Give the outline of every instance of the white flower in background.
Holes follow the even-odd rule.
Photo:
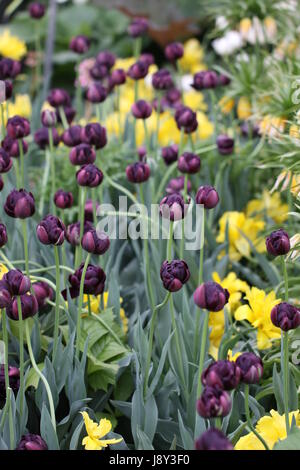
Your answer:
[[[191,86],[193,82],[193,75],[189,74],[186,74],[181,77],[181,89],[185,92],[192,91],[194,90],[192,86]]]
[[[283,1],[277,4],[276,8],[279,10],[283,10],[292,11],[292,12],[297,10],[298,4],[297,0],[286,0],[288,1]]]
[[[220,56],[226,55],[230,55],[243,46],[243,42],[242,37],[240,33],[236,31],[227,31],[223,37],[216,39],[212,41],[212,45],[217,54],[222,55]]]
[[[291,249],[289,253],[286,258],[287,259],[291,260],[289,261],[294,261],[300,257],[300,233],[296,234],[290,238],[290,245]]]
[[[254,17],[251,23],[251,27],[249,28],[248,32],[244,37],[245,40],[249,43],[253,45],[258,43],[259,44],[264,44],[266,41],[266,34],[263,27],[261,22],[260,21],[257,17]]]
[[[227,28],[229,24],[225,16],[218,16],[216,19],[216,26],[219,30],[223,30]]]
[[[236,59],[239,62],[246,62],[248,63],[250,59],[249,60],[249,56],[246,52],[242,51],[241,53],[237,54]]]

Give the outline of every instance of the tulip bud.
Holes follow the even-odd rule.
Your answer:
[[[221,389],[208,386],[209,387],[205,387],[201,396],[197,402],[197,410],[198,414],[204,418],[209,418],[224,417],[230,413],[231,407],[231,400],[229,394],[225,391]]]
[[[90,188],[99,186],[102,182],[103,178],[103,174],[99,168],[92,164],[86,164],[88,165],[84,165],[77,171],[76,175],[77,183],[81,186],[91,187]]]
[[[87,36],[82,35],[78,35],[78,36],[72,38],[69,46],[72,51],[78,54],[85,54],[89,49],[90,45],[90,41]]]
[[[227,75],[221,74],[220,74],[218,78],[218,85],[222,86],[226,86],[230,84],[231,80],[230,79]]]
[[[3,148],[0,148],[0,173],[6,173],[11,169],[12,165],[12,161],[10,157],[7,153]]]
[[[152,113],[152,109],[151,105],[144,100],[140,100],[138,101],[132,105],[131,109],[133,116],[137,119],[146,119],[151,116]]]
[[[16,367],[8,366],[9,387],[13,390],[14,393],[17,393],[19,389],[20,383],[20,372],[18,368]],[[5,369],[3,365],[1,365],[0,368],[0,399],[5,400],[6,396],[6,392],[5,373]]]
[[[30,133],[30,124],[28,120],[20,116],[15,116],[13,117],[8,119],[6,126],[7,133],[10,138],[14,139],[21,139],[29,135]]]
[[[39,451],[48,450],[47,444],[46,443],[42,438],[41,436],[34,434],[25,434],[27,435],[23,435],[16,449],[16,450],[27,451]]]
[[[164,218],[166,218],[172,221],[180,220],[184,218],[185,214],[185,205],[183,197],[179,193],[175,193],[166,196],[161,200],[160,205],[160,215]]]
[[[65,226],[59,218],[53,215],[49,215],[44,218],[38,225],[36,230],[37,236],[40,242],[46,245],[61,245],[64,241]]]
[[[140,56],[139,60],[142,61],[144,61],[147,66],[149,67],[151,65],[155,64],[155,60],[153,54],[149,53],[142,53]]]
[[[47,300],[53,301],[55,297],[54,291],[53,290],[46,282],[42,281],[39,281],[32,284],[32,288],[37,301],[38,305],[39,312],[44,313],[46,313],[52,309],[51,305],[47,304]]]
[[[196,204],[203,204],[205,209],[210,209],[215,208],[219,201],[219,196],[217,191],[216,191],[214,187],[207,185],[199,187],[199,188],[197,192],[195,200],[196,200]]]
[[[142,36],[147,32],[149,27],[149,23],[147,19],[142,17],[138,17],[133,19],[132,23],[129,25],[128,29],[128,33],[131,37],[136,38]]]
[[[111,78],[113,86],[121,85],[125,83],[126,81],[126,72],[122,69],[116,69],[111,72]]]
[[[30,289],[30,279],[26,276],[19,270],[18,269],[14,269],[9,271],[5,273],[2,279],[3,280],[12,296],[20,296],[26,294]]]
[[[211,428],[206,431],[196,440],[195,445],[195,450],[222,450],[229,451],[234,449],[232,444],[223,433],[220,429]]]
[[[217,387],[221,389],[227,390],[231,390],[236,388],[240,381],[241,376],[241,372],[236,363],[226,360],[219,360],[210,365],[202,374],[201,380],[204,386]]]
[[[85,202],[84,213],[84,221],[94,222],[94,204],[96,207],[96,213],[99,206],[99,203],[94,201],[90,199],[89,199]]]
[[[5,80],[5,100],[9,100],[12,96],[13,90],[13,85],[11,81]]]
[[[32,216],[35,212],[35,201],[33,196],[31,192],[28,192],[23,189],[18,190],[14,189],[10,193],[7,197],[4,207],[5,212],[11,217],[16,218],[24,219]]]
[[[48,109],[42,111],[41,118],[42,125],[47,128],[50,128],[55,126],[57,121],[55,112]]]
[[[97,255],[101,255],[105,253],[108,249],[110,245],[110,241],[108,237],[104,231],[99,233],[94,229],[90,229],[84,233],[81,243],[83,249],[90,253]]]
[[[300,309],[286,302],[282,302],[274,306],[271,312],[271,320],[274,325],[284,331],[288,331],[289,330],[298,328],[300,325]]]
[[[29,13],[32,19],[39,19],[43,17],[45,14],[46,9],[44,5],[38,2],[34,2],[29,5]]]
[[[86,99],[92,103],[99,103],[104,102],[107,96],[107,91],[105,87],[100,83],[94,82],[88,88],[86,92]]]
[[[179,129],[183,128],[185,133],[189,134],[193,132],[197,129],[198,125],[196,113],[186,106],[181,106],[176,110],[175,115],[175,119],[178,129]]]
[[[197,90],[209,89],[214,88],[219,84],[219,82],[217,74],[213,71],[202,71],[197,73],[196,73],[193,78],[193,82],[192,87],[196,89]]]
[[[145,146],[139,146],[137,150],[139,161],[143,163],[146,163],[146,159],[147,151]]]
[[[184,53],[184,49],[182,44],[178,42],[174,42],[166,46],[165,51],[165,57],[171,62],[175,62],[182,57],[183,57]]]
[[[22,319],[24,320],[28,318],[33,317],[38,311],[38,303],[36,297],[30,294],[25,294],[20,296],[21,305]],[[6,313],[9,318],[16,321],[19,321],[18,303],[16,298],[14,298],[12,304],[6,308]]]
[[[9,58],[3,58],[0,62],[0,78],[1,80],[12,79],[16,78],[16,77],[21,71],[22,66],[20,62]]]
[[[169,165],[177,160],[178,156],[178,145],[174,144],[166,147],[164,147],[162,149],[162,156],[166,165]]]
[[[102,148],[106,145],[107,141],[106,133],[106,129],[99,124],[97,123],[93,123],[86,125],[82,130],[81,137],[83,142],[84,142],[90,145],[94,145],[96,149],[98,149]]]
[[[66,233],[65,235],[68,242],[73,246],[79,246],[80,244],[80,222],[76,222],[67,226]],[[84,228],[83,233],[84,233],[88,230],[92,229],[93,227],[92,223],[88,221],[84,221]]]
[[[4,224],[0,223],[0,248],[1,248],[6,244],[8,239],[7,237],[7,233],[6,226]]]
[[[272,232],[266,239],[266,247],[269,254],[275,256],[279,256],[287,254],[290,250],[290,241],[288,233],[284,230],[283,229],[279,229],[277,230]]]
[[[80,166],[94,163],[96,159],[96,153],[95,151],[90,145],[86,144],[79,144],[71,149],[69,156],[70,162],[74,165],[80,165]]]
[[[71,106],[71,100],[69,95],[67,91],[63,89],[57,88],[56,89],[52,89],[49,94],[47,100],[51,106],[56,108],[60,107],[64,107]]]
[[[254,384],[258,383],[261,378],[263,374],[263,364],[261,358],[255,354],[251,352],[247,352],[240,355],[236,360],[237,365],[241,371],[241,381],[247,384]]]
[[[61,209],[64,209],[71,208],[73,204],[73,196],[71,192],[67,192],[62,190],[63,189],[60,189],[55,193],[54,198],[54,202],[57,207]]]
[[[212,281],[208,281],[198,286],[194,293],[194,301],[196,305],[200,308],[206,309],[213,312],[218,312],[222,310],[228,301],[229,297],[229,293],[227,289],[223,289],[222,286],[217,283]]]
[[[170,88],[172,89],[168,90],[165,96],[168,106],[169,106],[173,108],[179,107],[178,108],[182,107],[181,100],[181,92],[179,89],[175,88]]]
[[[96,62],[101,65],[105,65],[108,69],[108,70],[112,68],[114,65],[116,60],[116,56],[112,53],[109,51],[103,51],[99,53],[96,58]]]
[[[182,173],[193,174],[197,173],[200,169],[201,165],[201,161],[199,157],[196,155],[190,152],[185,152],[179,157],[178,162],[178,168]]]
[[[166,260],[162,264],[160,271],[160,276],[164,286],[164,288],[170,292],[175,292],[181,289],[184,284],[188,281],[190,277],[190,273],[187,264],[182,260],[174,260],[170,262]]]
[[[0,279],[0,309],[7,308],[12,302],[12,298],[9,286],[6,281],[2,279],[1,281]]]
[[[217,141],[216,141],[219,153],[222,155],[227,155],[232,153],[234,148],[234,140],[228,136],[224,134],[222,134],[217,137]]]
[[[95,80],[103,80],[103,79],[108,77],[109,71],[108,67],[106,65],[95,62],[89,72],[90,72],[90,76]]]
[[[143,61],[140,60],[133,64],[132,64],[127,72],[127,74],[131,79],[135,80],[139,80],[146,77],[146,76],[148,72],[148,65]]]
[[[74,147],[82,143],[82,127],[79,125],[73,125],[64,131],[61,137],[61,139],[66,146],[70,147]]]
[[[152,76],[152,84],[155,90],[167,90],[173,87],[174,85],[172,77],[170,73],[167,69],[162,69],[155,72]]]
[[[86,271],[86,276],[85,274],[83,293],[97,296],[103,293],[105,285],[106,276],[104,272],[101,268],[102,267],[89,264]],[[72,274],[69,277],[69,281],[71,285],[69,291],[72,298],[78,297],[80,289],[80,285],[84,263],[81,263],[80,267]],[[62,295],[66,298],[66,291],[62,291]]]
[[[185,178],[182,174],[181,176],[171,179],[168,184],[166,188],[166,193],[168,194],[181,193],[181,195],[184,189],[185,183]],[[192,187],[191,183],[188,179],[187,184],[187,190],[188,194],[191,191]]]
[[[24,140],[18,139],[20,140],[10,138],[9,136],[6,136],[2,142],[1,144],[3,148],[8,154],[11,158],[18,158],[20,155],[19,142],[23,143],[22,144],[23,152],[24,156],[27,153],[28,149],[28,145],[26,141]]]
[[[139,162],[126,166],[126,174],[128,181],[132,182],[133,183],[142,183],[148,180],[150,176],[150,168],[147,163]]]
[[[43,150],[50,145],[49,138],[49,132],[53,133],[52,134],[52,142],[54,146],[58,146],[60,139],[59,135],[56,129],[54,128],[48,128],[44,127],[37,130],[34,135],[34,139],[35,143],[39,146],[39,148]]]

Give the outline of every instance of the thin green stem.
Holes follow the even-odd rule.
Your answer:
[[[288,435],[290,430],[289,421],[289,341],[288,332],[281,331],[281,352],[283,360],[283,372],[284,394],[284,406],[286,429]],[[289,294],[288,277],[287,268],[284,256],[281,256],[281,260],[284,280],[285,290],[285,302],[288,302],[289,298]]]
[[[51,175],[51,180],[52,200],[52,206],[53,214],[56,215],[56,206],[53,199],[56,191],[56,184],[55,163],[55,155],[54,150],[53,139],[52,128],[48,128],[49,144],[49,150],[50,154],[49,159],[50,157]]]
[[[3,140],[5,136],[5,125],[4,108],[4,103],[1,103],[1,140]]]
[[[85,277],[91,255],[92,254],[88,253],[82,272],[80,284],[79,298],[78,307],[77,319],[76,334],[76,357],[79,358],[80,349],[81,331],[81,318],[83,302],[84,284]]]
[[[14,161],[15,176],[16,180],[16,185],[19,190],[20,188],[20,177],[19,166],[19,162],[18,158],[15,158]]]
[[[68,123],[65,113],[64,109],[61,105],[59,108],[59,112],[60,116],[64,129],[64,130],[68,129],[69,126]]]
[[[182,228],[180,244],[180,259],[183,259],[184,252],[185,234],[185,220],[183,216],[182,221]],[[187,197],[187,191],[188,179],[188,175],[186,174],[184,178],[184,187],[183,196],[184,204],[186,203]]]
[[[29,263],[28,246],[27,227],[27,223],[26,219],[22,219],[21,223],[22,223],[23,242],[24,244],[24,250],[25,268],[26,274],[30,279],[29,267]]]
[[[199,365],[198,376],[197,397],[200,397],[202,390],[202,385],[201,378],[204,366],[206,351],[206,345],[209,329],[208,327],[209,323],[209,312],[205,311],[204,314],[204,319],[202,329],[201,341],[200,352]],[[200,317],[200,313],[199,311],[199,315]]]
[[[51,159],[50,153],[48,149],[46,149],[45,154],[45,158],[46,162],[44,171],[43,176],[41,190],[41,197],[39,205],[39,212],[42,216],[43,215],[44,205],[45,195],[48,184],[49,175],[50,171],[50,157]],[[53,187],[52,189],[52,193],[54,196]]]
[[[181,351],[180,346],[179,337],[177,328],[173,298],[174,297],[170,296],[170,307],[171,315],[172,327],[174,332],[175,342],[177,354],[177,358],[179,366],[179,371],[181,378],[182,385],[185,391],[185,396],[186,400],[188,400],[188,396],[186,380],[185,377]]]
[[[6,314],[4,308],[1,313],[2,313],[2,328],[3,332],[4,350],[4,369],[5,379],[6,401],[6,406],[9,407],[9,425],[10,445],[10,449],[13,450],[14,448],[14,440],[15,442],[14,433],[14,428],[12,415],[11,402],[11,392],[9,381],[9,373],[8,369],[9,365],[8,350],[8,342],[7,321]]]
[[[163,190],[165,189],[165,186],[171,175],[177,166],[177,161],[176,161],[169,166],[162,179],[157,191],[155,191],[157,195],[157,201],[159,201],[161,199]]]
[[[19,321],[19,359],[20,381],[20,413],[21,417],[23,415],[24,401],[24,395],[25,391],[24,384],[24,329],[22,311],[21,300],[20,296],[17,296],[18,315]]]
[[[128,196],[128,198],[132,200],[135,204],[138,204],[138,201],[132,193],[125,188],[119,184],[114,182],[104,170],[102,168],[102,172],[106,181],[113,187],[124,193],[124,194]]]
[[[80,207],[80,240],[78,250],[78,262],[77,260],[78,266],[82,261],[82,250],[81,241],[83,236],[84,230],[84,213],[85,209],[86,193],[87,190],[86,187],[79,187],[81,188],[80,193],[80,198],[81,202]]]
[[[172,259],[172,248],[173,236],[173,232],[174,224],[172,220],[170,220],[169,227],[169,236],[167,246],[167,260],[170,262]]]
[[[249,402],[249,385],[247,384],[245,384],[245,412],[248,426],[250,429],[260,441],[263,445],[265,449],[265,450],[269,450],[269,448],[266,442],[256,430],[252,423],[250,415]]]
[[[54,251],[56,270],[56,292],[55,313],[54,333],[53,346],[52,360],[54,363],[56,355],[58,343],[59,329],[59,317],[60,295],[60,269],[59,254],[58,247],[54,245]]]
[[[21,172],[20,170],[21,176],[21,187],[23,188],[25,187],[24,174],[24,159],[23,144],[22,139],[18,139],[18,143],[19,149],[20,158]]]
[[[203,210],[203,215],[201,227],[201,245],[199,255],[199,263],[198,282],[198,286],[202,284],[203,280],[203,271],[204,251],[204,247],[205,225],[205,210]],[[195,326],[194,347],[194,355],[195,361],[197,357],[198,341],[198,333],[200,329],[201,312],[199,308],[197,308],[196,311],[196,322]]]

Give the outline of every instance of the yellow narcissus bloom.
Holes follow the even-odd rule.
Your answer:
[[[133,63],[135,63],[135,58],[133,57],[128,57],[126,58],[117,58],[115,63],[113,69],[123,69],[126,71],[128,70]]]
[[[203,49],[197,39],[193,38],[194,39],[190,39],[184,43],[184,53],[183,57],[179,61],[180,69],[186,72],[193,74],[202,70],[205,70],[206,68],[205,64],[203,63],[204,53]]]
[[[23,58],[27,52],[26,44],[21,40],[17,37],[12,35],[8,29],[4,29],[4,30],[0,35],[0,53],[3,57],[10,58],[14,60],[19,60]]]
[[[25,94],[26,95],[17,94],[15,98],[14,102],[9,102],[8,105],[8,109],[9,117],[11,117],[15,115],[18,115],[26,118],[30,118],[32,112],[32,108],[30,99],[29,95]]]
[[[264,240],[258,238],[259,232],[264,229],[266,222],[247,217],[243,212],[234,211],[230,211],[223,214],[219,221],[220,228],[219,233],[216,239],[218,243],[223,243],[226,239],[226,229],[228,225],[229,251],[229,257],[234,261],[238,261],[243,257],[250,257],[251,248],[246,236],[253,244],[258,252],[263,252],[265,248]],[[224,256],[222,252],[220,256]]]
[[[111,439],[101,439],[104,437],[110,432],[112,428],[112,424],[109,420],[105,418],[100,420],[99,425],[90,419],[87,412],[81,412],[83,417],[86,429],[87,435],[82,441],[82,445],[85,446],[85,450],[101,450],[109,445],[116,444],[122,441],[122,438],[118,439],[115,438]]]
[[[118,136],[123,132],[125,123],[125,115],[126,114],[122,113],[115,112],[108,115],[105,122],[105,125],[108,135],[114,135]]]
[[[226,96],[223,96],[220,100],[218,104],[222,113],[224,114],[228,114],[233,110],[235,103],[234,99]]]
[[[260,123],[259,128],[260,126],[260,133],[264,135],[266,135],[270,138],[278,137],[284,132],[286,121],[285,119],[281,117],[269,116],[265,116]]]
[[[272,450],[274,446],[279,440],[283,440],[287,437],[285,420],[285,416],[279,414],[276,410],[271,410],[270,413],[271,416],[265,416],[261,418],[257,423],[256,428],[257,431],[265,441],[270,449]],[[263,445],[253,432],[252,432],[242,437],[238,440],[234,450],[265,450]],[[289,421],[291,425],[293,417],[296,419],[296,423],[299,428],[300,426],[300,420],[299,411],[294,411],[289,414]]]
[[[214,125],[203,112],[199,111],[195,114],[197,114],[198,127],[196,132],[192,134],[193,137],[195,133],[195,137],[196,139],[196,134],[201,140],[205,140],[212,136],[212,135],[214,131]]]
[[[135,123],[135,129],[136,145],[139,146],[146,143],[146,136],[145,131],[144,124],[142,119],[137,119]],[[151,134],[155,132],[157,127],[157,116],[156,112],[153,111],[151,115],[148,119],[146,119],[147,132],[150,139]]]
[[[273,41],[277,33],[277,25],[275,20],[273,17],[267,16],[263,21],[264,27],[266,31],[266,35],[268,39],[268,40]]]
[[[171,113],[167,110],[161,115],[160,120],[160,125],[158,138],[160,146],[166,146],[171,143],[179,144],[180,140],[180,132],[177,126],[174,118]]]
[[[240,21],[239,25],[239,29],[240,33],[244,39],[247,37],[250,30],[252,26],[252,22],[250,18],[244,18]]]
[[[264,190],[261,199],[253,199],[247,204],[245,212],[247,217],[252,217],[256,219],[256,220],[261,219],[265,214],[279,224],[287,220],[289,207],[288,204],[282,203],[278,191],[271,194],[268,190]]]
[[[7,267],[3,264],[0,263],[0,281],[6,272],[7,274],[8,270]]]
[[[239,119],[244,120],[248,119],[250,117],[252,113],[252,109],[251,104],[248,98],[246,97],[241,97],[238,102],[237,107],[237,115]]]
[[[281,330],[273,325],[270,314],[273,307],[279,303],[280,303],[280,299],[276,299],[275,291],[272,291],[268,294],[261,290],[253,286],[248,292],[244,299],[248,301],[248,305],[242,305],[234,312],[235,319],[239,321],[246,320],[250,322],[253,327],[257,329],[257,345],[258,349],[263,350],[272,346],[272,340],[281,338]]]
[[[203,94],[200,92],[192,91],[188,91],[184,93],[184,104],[194,110],[206,111],[207,109],[207,104],[205,103]]]
[[[98,314],[101,310],[101,295],[97,296],[90,295],[90,302],[91,310],[93,313]],[[123,308],[120,308],[120,316],[122,323],[124,334],[127,334],[128,330],[128,319]],[[108,303],[109,291],[108,293],[107,291],[102,294],[103,298],[103,306],[106,310]],[[84,294],[83,300],[84,304],[88,302],[88,295]],[[122,296],[121,298],[120,296],[120,304],[122,304],[123,300]]]
[[[239,352],[238,352],[234,354],[233,353],[231,349],[229,349],[227,353],[227,360],[234,362],[236,361],[238,357],[243,353]]]

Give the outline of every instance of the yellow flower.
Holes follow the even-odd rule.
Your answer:
[[[209,352],[212,357],[216,360],[218,359],[218,352],[221,341],[224,334],[225,324],[224,310],[217,312],[209,312],[209,327],[211,330],[209,338],[210,342],[209,347]]]
[[[3,264],[0,263],[0,280],[1,280],[4,274],[8,272],[8,271],[7,267]]]
[[[10,58],[14,60],[19,60],[25,55],[27,51],[26,44],[16,36],[12,36],[8,29],[4,29],[0,36],[0,54],[4,57]]]
[[[11,117],[15,115],[19,115],[26,118],[30,118],[32,110],[31,103],[29,95],[22,95],[18,94],[15,98],[14,102],[9,102],[8,105],[8,109],[9,117]]]
[[[263,21],[264,26],[266,30],[266,34],[268,39],[271,40],[273,40],[276,35],[277,31],[277,25],[275,20],[273,17],[267,16]]]
[[[241,34],[243,38],[247,37],[248,34],[252,26],[252,23],[250,18],[244,18],[240,21],[239,25],[239,29]]]
[[[271,192],[280,188],[280,191],[283,191],[289,188],[290,184],[291,186],[291,192],[296,198],[300,192],[300,175],[293,175],[290,171],[288,172],[281,172],[277,178]],[[292,176],[292,180],[291,182],[291,178]]]
[[[217,237],[217,242],[222,243],[226,240],[226,230],[228,225],[229,253],[230,260],[238,261],[243,257],[249,257],[251,250],[249,242],[243,235],[245,235],[254,245],[259,252],[263,252],[265,248],[264,241],[262,238],[261,241],[258,237],[259,232],[265,227],[265,221],[256,220],[251,218],[247,218],[243,212],[230,211],[223,214],[219,221],[220,229],[219,233]],[[224,256],[222,252],[220,256]]]
[[[160,118],[160,125],[158,138],[160,146],[165,146],[170,143],[174,143],[179,144],[180,140],[180,132],[172,115],[169,111],[165,111]]]
[[[112,424],[109,420],[105,418],[100,420],[99,425],[91,420],[87,412],[81,412],[83,417],[86,429],[87,435],[82,441],[82,445],[85,446],[85,450],[101,450],[109,445],[113,444],[117,444],[123,440],[122,438],[118,439],[115,438],[111,439],[101,439],[104,437],[110,432],[112,428]]]
[[[184,93],[184,104],[189,107],[195,110],[195,109],[203,111],[207,111],[207,104],[205,103],[203,94],[192,90]]]
[[[223,114],[229,114],[232,110],[234,107],[235,103],[234,99],[226,96],[223,96],[219,102],[218,104]]]
[[[121,113],[113,112],[107,116],[105,123],[105,126],[107,130],[108,135],[114,135],[119,136],[121,132],[123,132],[125,120],[125,113]]]
[[[279,224],[287,220],[289,207],[288,204],[281,203],[280,195],[277,191],[272,194],[272,196],[268,190],[264,190],[261,199],[254,199],[250,201],[247,205],[245,212],[247,217],[252,217],[256,220],[260,219],[265,214]]]
[[[97,296],[94,296],[90,295],[90,304],[92,313],[98,314],[101,310],[101,295]],[[124,334],[127,334],[128,330],[128,319],[123,308],[120,308],[120,317],[122,322],[123,330]],[[103,298],[103,308],[106,309],[108,304],[109,291],[108,293],[107,291],[102,294]],[[88,302],[88,295],[84,294],[83,298],[83,302],[86,303]],[[123,300],[121,296],[120,299],[120,304],[122,304]]]
[[[262,290],[255,287],[252,287],[244,298],[248,301],[248,305],[246,304],[238,307],[234,315],[237,321],[248,320],[253,327],[257,329],[257,347],[261,350],[266,349],[272,346],[272,339],[279,339],[281,335],[281,330],[273,325],[270,315],[273,307],[280,302],[280,299],[276,299],[275,291],[271,291],[268,295]]]
[[[237,107],[237,115],[239,119],[244,120],[248,119],[251,115],[252,111],[251,104],[248,98],[246,97],[241,97],[238,102]]]
[[[125,70],[126,71],[128,70],[133,63],[135,63],[135,58],[133,57],[128,57],[126,58],[117,58],[113,68],[115,69],[119,69],[120,68]]]
[[[195,139],[196,137],[196,133],[200,139],[203,140],[208,139],[213,134],[214,130],[214,126],[213,124],[203,112],[199,111],[195,114],[197,114],[198,128],[196,132],[191,135],[195,134]]]
[[[286,121],[284,118],[280,117],[270,116],[269,115],[264,117],[260,123],[260,131],[263,135],[267,135],[270,138],[278,137],[284,132]]]
[[[242,353],[240,352],[238,352],[234,354],[233,353],[231,349],[229,349],[227,353],[227,359],[230,361],[235,362],[237,359]]]
[[[197,39],[194,38],[189,40],[184,43],[184,53],[183,57],[179,61],[179,66],[184,72],[188,72],[193,74],[200,71],[205,69],[206,67],[203,62],[204,54],[203,49]]]
[[[257,423],[256,428],[257,431],[265,441],[270,449],[273,449],[274,445],[280,440],[284,440],[287,436],[286,432],[285,415],[280,415],[276,410],[271,410],[270,413],[271,416],[265,416],[260,419]],[[236,450],[265,450],[263,445],[253,432],[251,432],[245,436],[241,437],[238,441],[235,447]],[[300,427],[299,411],[294,411],[289,414],[289,420],[291,425],[293,417],[295,417],[297,426]]]

